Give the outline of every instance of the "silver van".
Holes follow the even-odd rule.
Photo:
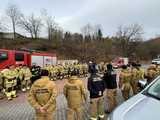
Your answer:
[[[149,85],[141,92],[128,100],[115,109],[109,116],[107,120],[160,120],[160,76],[159,76]]]

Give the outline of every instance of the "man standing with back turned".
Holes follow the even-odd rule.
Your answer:
[[[28,96],[28,100],[32,107],[34,107],[36,114],[36,120],[54,120],[53,117],[53,113],[56,109],[56,101],[57,91],[55,83],[49,79],[48,75],[48,71],[46,70],[42,70],[41,75],[42,77],[36,81],[34,83],[32,86]]]

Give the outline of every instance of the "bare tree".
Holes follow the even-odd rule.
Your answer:
[[[47,29],[48,39],[48,40],[52,40],[54,35],[53,34],[55,30],[56,32],[56,30],[58,26],[59,25],[55,22],[55,18],[53,16],[49,15],[48,14],[46,9],[42,9],[41,12],[42,16],[44,19],[43,18],[44,22],[44,23]]]
[[[6,30],[6,28],[0,21],[0,31],[2,31]]]
[[[35,17],[33,13],[31,16],[27,17],[27,18],[23,16],[19,23],[20,27],[21,27],[26,31],[29,33],[30,33],[31,37],[36,39],[37,38],[39,37],[39,34],[41,30],[42,24],[43,26],[41,19],[39,17]]]
[[[102,26],[99,24],[98,24],[94,26],[94,38],[98,40],[101,40],[103,36],[102,31]]]
[[[94,27],[90,24],[89,23],[87,24],[83,27],[82,26],[81,31],[84,37],[89,36],[93,36],[94,32]]]
[[[117,44],[121,51],[121,54],[124,56],[128,56],[133,53],[136,47],[136,44],[141,41],[142,41],[142,38],[143,30],[142,26],[141,26],[137,24],[132,24],[134,25],[130,25],[126,27],[124,26],[119,26],[116,35],[117,43],[119,44]]]
[[[18,7],[16,6],[18,5],[13,4],[9,4],[6,10],[7,17],[8,16],[11,20],[13,29],[14,36],[14,40],[16,36],[15,37],[16,29],[16,25],[17,25],[19,20],[21,16],[21,13]]]

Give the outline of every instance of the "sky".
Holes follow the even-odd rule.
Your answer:
[[[15,4],[18,6],[22,13],[26,15],[31,15],[29,14],[34,13],[36,15],[40,15],[40,11],[45,8],[50,16],[51,15],[55,17],[55,21],[66,31],[77,32],[81,32],[81,28],[87,24],[89,23],[93,25],[98,24],[102,26],[103,35],[106,36],[112,36],[116,34],[117,28],[121,25],[123,25],[138,24],[142,26],[144,30],[144,38],[147,39],[153,38],[159,36],[160,36],[160,0],[0,0],[0,10],[1,22],[6,21],[5,17],[4,16],[6,7],[10,4]]]

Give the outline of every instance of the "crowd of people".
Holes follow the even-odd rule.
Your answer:
[[[134,63],[129,66],[124,64],[121,69],[115,70],[111,63],[105,64],[97,64],[93,62],[89,62],[87,66],[87,64],[58,65],[54,66],[50,65],[47,65],[43,68],[34,65],[29,69],[27,66],[23,65],[17,67],[11,66],[7,68],[0,72],[0,80],[4,82],[0,82],[0,88],[5,94],[9,101],[10,100],[16,97],[16,91],[18,88],[24,91],[29,90],[28,96],[28,100],[31,105],[35,108],[36,114],[36,120],[53,120],[53,113],[56,109],[56,105],[57,89],[54,80],[59,79],[67,78],[67,81],[64,86],[63,91],[64,95],[66,98],[68,107],[67,112],[67,120],[75,120],[75,118],[78,120],[83,120],[84,105],[87,101],[88,92],[89,90],[89,101],[90,105],[89,109],[90,113],[90,120],[104,120],[105,116],[105,112],[110,113],[117,107],[117,90],[120,90],[124,99],[124,101],[129,99],[132,96],[138,94],[141,90],[139,86],[139,80],[147,79],[148,84],[152,82],[160,73],[160,66],[152,64],[148,67],[146,71],[142,68],[140,64]],[[87,89],[84,83],[79,77],[87,77],[88,80],[87,85]],[[104,108],[104,100],[105,96],[107,99],[108,108],[106,111]]]
[[[0,96],[1,100],[5,95],[8,99],[8,100],[12,100],[13,98],[17,97],[17,93],[16,95],[17,90],[20,90],[24,92],[30,89],[31,86],[34,82],[35,81],[41,77],[41,71],[43,70],[47,70],[49,73],[48,77],[49,75],[50,80],[60,80],[64,78],[68,78],[73,70],[76,70],[78,74],[79,77],[83,77],[87,75],[87,66],[86,64],[82,64],[74,63],[75,64],[71,64],[59,65],[61,64],[55,65],[47,65],[44,67],[42,67],[34,65],[30,67],[30,68],[25,65],[21,65],[15,66],[16,65],[11,65],[0,71]]]

